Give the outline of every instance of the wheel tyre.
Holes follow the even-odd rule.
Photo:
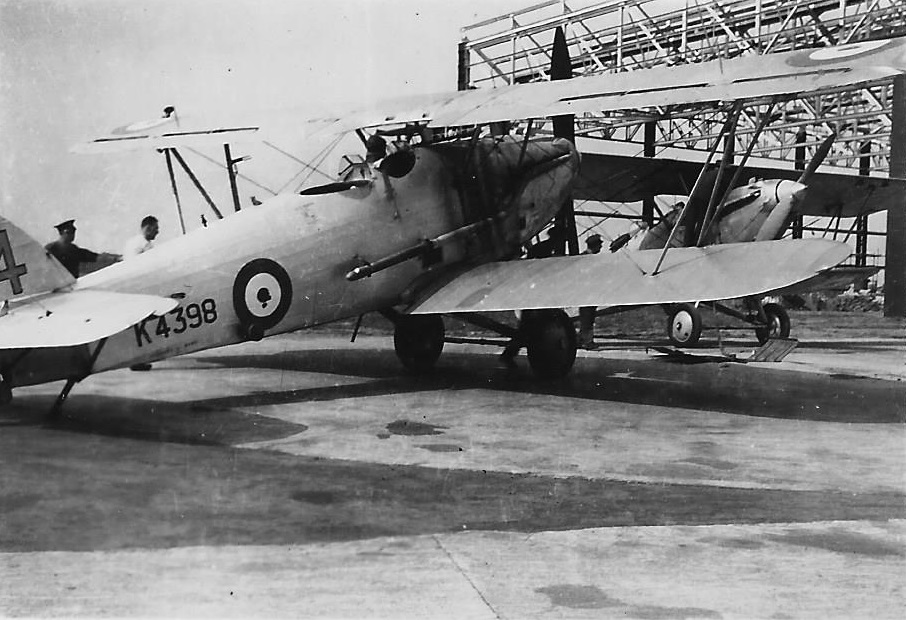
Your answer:
[[[4,406],[8,404],[12,401],[12,390],[8,383],[4,381],[0,381],[0,406]]]
[[[774,303],[764,304],[763,310],[767,319],[767,325],[755,327],[755,334],[758,341],[762,345],[772,338],[787,338],[790,333],[790,320],[787,312],[781,305]]]
[[[569,373],[575,361],[577,348],[577,338],[575,329],[571,320],[563,310],[537,310],[533,311],[525,311],[522,318],[527,336],[526,348],[528,360],[534,374],[540,379],[558,379]]]
[[[442,317],[438,315],[406,315],[399,318],[395,325],[394,338],[394,345],[396,353],[403,366],[408,370],[415,373],[421,373],[429,371],[433,366],[442,352],[444,341],[445,331]]]
[[[702,332],[702,324],[701,313],[693,304],[683,303],[671,307],[668,313],[667,330],[668,337],[674,345],[682,347],[692,347],[698,343]]]

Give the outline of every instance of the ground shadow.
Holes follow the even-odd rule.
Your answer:
[[[499,369],[494,355],[445,352],[433,374],[422,376],[405,375],[391,350],[318,349],[258,355],[205,356],[206,362],[228,368],[263,368],[350,375],[377,379],[377,385],[324,387],[309,391],[274,392],[250,397],[265,402],[290,402],[295,400],[344,398],[359,394],[379,393],[383,390],[408,392],[425,390],[492,389],[651,405],[657,405],[764,417],[859,423],[901,423],[906,421],[906,385],[884,380],[849,376],[844,380],[837,376],[749,366],[720,360],[682,364],[666,356],[642,360],[619,360],[590,357],[579,358],[571,374],[561,381],[540,382],[531,373],[524,357],[519,358],[520,369],[512,373]],[[200,402],[226,406],[235,400],[231,398]]]
[[[0,491],[0,552],[64,550],[75,551],[250,544],[259,545],[300,544],[471,530],[499,530],[525,532],[618,526],[736,524],[899,519],[906,517],[906,497],[896,493],[851,493],[724,488],[709,486],[637,483],[346,461],[213,446],[100,438],[86,434],[51,432],[34,426],[16,426],[0,435],[0,451],[6,483]]]

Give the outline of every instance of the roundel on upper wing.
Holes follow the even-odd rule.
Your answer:
[[[173,117],[163,117],[161,118],[139,121],[123,126],[115,128],[112,132],[114,134],[121,135],[139,132],[146,132],[150,130],[166,124],[175,122]]]
[[[838,62],[847,59],[851,59],[874,52],[879,49],[897,43],[889,40],[875,40],[849,44],[833,47],[808,50],[794,56],[787,60],[790,65],[803,67],[812,66],[819,66],[825,64]]]
[[[278,324],[286,315],[292,300],[292,285],[290,277],[282,266],[270,259],[259,258],[246,263],[239,271],[233,283],[233,303],[236,314],[243,325],[256,325],[265,330]]]

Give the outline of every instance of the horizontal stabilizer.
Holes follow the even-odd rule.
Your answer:
[[[46,251],[44,247],[10,221],[0,216],[0,302],[16,297],[53,291],[73,284],[75,279],[57,260]]]
[[[870,266],[861,267],[853,266],[838,266],[822,272],[806,280],[776,292],[777,295],[786,294],[801,294],[820,291],[844,291],[853,283],[864,281],[873,276],[880,271],[880,267]]]
[[[662,250],[647,250],[609,254],[597,254],[490,263],[479,266],[456,277],[415,304],[409,311],[415,314],[447,313],[592,306],[641,305],[719,300],[766,294],[806,280],[846,259],[852,251],[846,244],[822,239],[800,239],[715,245],[706,247],[678,248],[669,250],[658,274],[651,276]]]
[[[179,305],[176,300],[163,297],[90,290],[75,291],[49,294],[13,306],[0,317],[0,350],[74,346],[93,342],[120,332],[150,316],[164,314]]]

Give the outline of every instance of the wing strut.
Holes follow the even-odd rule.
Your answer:
[[[708,230],[713,222],[717,220],[722,211],[726,206],[726,200],[730,192],[738,181],[756,143],[760,135],[771,119],[771,113],[779,98],[773,97],[768,107],[760,119],[755,131],[751,138],[745,153],[742,159],[739,163],[719,205],[710,218],[706,218],[703,224],[699,240],[697,245],[701,246]]]
[[[675,236],[680,224],[686,219],[690,210],[690,206],[693,202],[693,198],[699,189],[705,176],[705,173],[712,160],[723,137],[727,132],[731,126],[732,114],[722,127],[715,141],[690,193],[690,198],[686,203],[682,211],[676,220],[667,239],[662,252],[651,275],[657,275],[672,241]]]
[[[740,112],[742,107],[741,102],[735,102],[732,110],[728,118],[729,127],[728,132],[725,138],[724,152],[717,175],[714,182],[705,214],[701,222],[701,227],[696,245],[700,246],[702,245],[706,228],[705,224],[711,220],[717,204],[717,198],[725,172],[733,156],[733,152],[736,133],[736,128]]]
[[[172,164],[170,149],[164,149],[164,153],[168,171],[169,178],[171,183],[171,188],[176,202],[177,212],[183,236],[186,232],[186,229],[184,221],[180,198]]]

